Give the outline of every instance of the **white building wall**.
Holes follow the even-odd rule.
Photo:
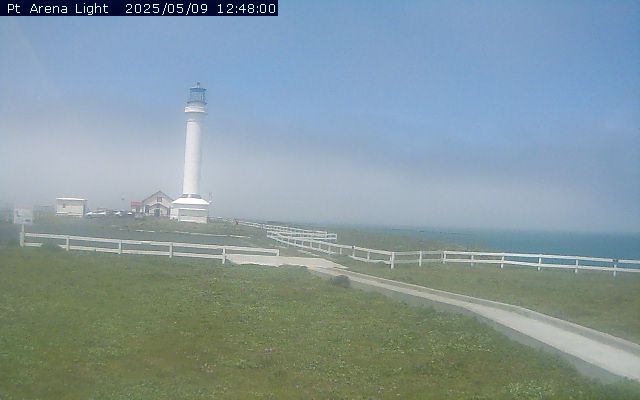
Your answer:
[[[166,208],[162,207],[158,204],[150,204],[152,205],[148,205],[148,209],[146,208],[144,209],[149,211],[144,214],[148,215],[153,216],[155,215],[155,210],[158,209],[159,211],[159,216],[164,217],[165,217],[169,216],[170,208]]]
[[[160,216],[167,217],[169,214],[172,203],[172,199],[167,196],[161,192],[157,192],[142,201],[142,208],[141,212],[152,216],[155,214],[154,210],[159,208],[160,212]],[[158,203],[158,197],[161,197],[160,201]],[[160,204],[165,207],[160,207],[159,204]]]
[[[85,213],[86,209],[86,200],[80,199],[66,199],[60,198],[56,200],[56,215],[61,215],[83,217]]]
[[[179,208],[173,208],[172,213],[172,217],[182,222],[208,223],[208,209]]]
[[[201,148],[202,134],[202,126],[205,114],[204,112],[189,112],[188,115],[186,131],[185,158],[183,184],[183,194],[199,194],[199,189],[202,152]]]

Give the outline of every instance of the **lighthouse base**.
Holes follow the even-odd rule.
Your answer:
[[[181,197],[172,202],[170,218],[183,222],[208,223],[209,209],[210,202],[199,198],[193,198]]]

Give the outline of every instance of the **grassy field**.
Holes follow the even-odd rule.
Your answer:
[[[538,271],[534,268],[506,267],[503,271],[496,266],[459,264],[424,263],[422,267],[409,264],[398,265],[394,270],[390,270],[388,265],[365,263],[344,256],[332,258],[337,262],[355,271],[443,290],[521,306],[618,336],[640,344],[640,274],[620,274],[615,279],[610,273],[594,272],[580,272],[548,270]],[[339,242],[379,249],[402,251],[420,249],[456,249],[455,245],[427,241],[400,234],[384,234],[363,230],[329,227],[333,231],[338,232]]]
[[[640,277],[636,274],[621,274],[614,279],[610,274],[595,272],[582,272],[578,274],[568,271],[543,270],[506,267],[502,270],[494,266],[473,266],[456,264],[426,263],[421,267],[414,265],[401,265],[392,270],[387,266],[363,263],[344,257],[338,261],[355,271],[457,293],[464,294],[521,306],[618,336],[640,344]]]
[[[413,265],[399,265],[392,271],[387,267],[377,264],[367,264],[343,257],[334,259],[356,271],[463,294],[519,305],[640,343],[640,284],[640,275],[622,274],[615,278],[609,274],[597,272],[582,272],[576,275],[569,271],[538,270],[525,268],[509,267],[502,270],[494,266],[452,264],[426,263],[424,267]],[[257,229],[223,222],[216,222],[205,225],[193,224],[181,224],[169,220],[150,218],[143,220],[119,218],[88,220],[54,218],[40,222],[30,230],[38,231],[129,238],[235,244],[244,246],[275,247],[277,243],[266,238],[264,232]],[[428,249],[455,248],[455,246],[426,241],[399,234],[382,234],[365,230],[338,228],[340,242],[385,249],[407,250],[419,248]],[[11,238],[15,243],[16,229],[12,225],[0,223],[0,243],[7,243]],[[172,232],[186,230],[210,234],[239,236],[243,238],[227,237],[188,236]],[[282,255],[301,255],[293,248],[280,250]],[[155,233],[141,233],[136,230],[153,230]]]
[[[359,229],[349,228],[337,226],[329,226],[327,229],[338,234],[338,242],[343,244],[360,246],[383,250],[396,251],[435,250],[464,250],[464,246],[425,239],[390,230],[383,233],[377,230],[363,228]],[[472,248],[475,250],[481,250],[478,248]]]
[[[246,246],[253,244],[255,232],[249,230],[245,227],[223,222],[213,222],[205,225],[199,224],[180,223],[172,220],[155,218],[149,218],[137,220],[130,217],[107,217],[91,219],[86,218],[82,219],[67,217],[55,217],[47,219],[39,219],[36,224],[27,227],[27,232],[51,233],[93,237],[105,237],[119,239],[152,240],[161,241],[172,241],[176,242],[185,241],[196,243],[223,244]],[[183,232],[188,232],[196,234],[187,234]]]
[[[180,261],[148,256],[122,256],[0,246],[0,399],[173,399],[224,398],[413,398],[540,399],[552,398],[629,399],[640,397],[640,385],[628,382],[604,386],[580,377],[570,366],[553,356],[517,344],[471,318],[434,312],[430,309],[410,307],[379,296],[339,287],[297,268],[223,267],[216,262]]]

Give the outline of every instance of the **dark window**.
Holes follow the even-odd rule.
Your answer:
[[[157,202],[160,203],[162,202],[162,197],[161,196],[157,196]]]
[[[62,208],[66,208],[66,203],[62,203]]]

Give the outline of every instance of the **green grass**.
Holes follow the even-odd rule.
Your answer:
[[[640,384],[626,382],[606,386],[587,380],[560,359],[513,342],[472,318],[403,305],[379,296],[333,285],[298,268],[224,267],[218,263],[176,260],[147,256],[123,256],[0,247],[0,399],[162,399],[249,398],[425,398],[544,399],[548,398],[629,399],[640,397]]]
[[[547,270],[539,271],[535,268],[505,266],[504,271],[495,266],[460,264],[423,263],[424,267],[408,264],[401,264],[391,271],[388,265],[363,263],[344,256],[332,258],[337,262],[355,271],[443,290],[517,305],[570,321],[640,343],[640,274],[619,274],[615,279],[610,273],[581,271],[578,275],[566,270]],[[372,230],[329,227],[330,230],[338,233],[339,242],[372,248],[401,251],[421,249],[426,250],[463,249],[454,245],[435,242],[400,234],[389,233],[383,234]]]
[[[426,263],[421,267],[414,265],[398,265],[394,270],[380,264],[369,264],[353,260],[347,257],[342,257],[337,260],[352,270],[373,275],[428,287],[507,303],[524,307],[615,335],[640,344],[640,276],[636,274],[619,274],[615,279],[611,274],[599,272],[581,272],[575,275],[572,271],[560,270],[548,270],[538,271],[534,268],[522,268],[506,266],[503,270],[495,266],[456,264]]]
[[[377,230],[364,228],[358,229],[332,226],[328,228],[329,231],[337,233],[339,243],[364,247],[382,250],[397,251],[432,250],[464,250],[463,246],[454,244],[435,241],[409,235],[399,232],[393,230],[389,230],[384,233]],[[478,248],[473,248],[479,250]]]
[[[25,227],[27,232],[47,233],[93,237],[103,237],[119,239],[147,240],[181,242],[274,248],[274,242],[267,239],[264,234],[251,228],[225,222],[217,221],[206,224],[185,223],[161,218],[150,217],[140,220],[135,220],[130,217],[108,217],[91,219],[87,218],[55,217],[39,218],[34,225]],[[5,222],[0,222],[0,244],[6,244],[10,241],[16,241],[18,237],[19,227]],[[219,236],[192,235],[176,232],[185,232],[202,233]]]

